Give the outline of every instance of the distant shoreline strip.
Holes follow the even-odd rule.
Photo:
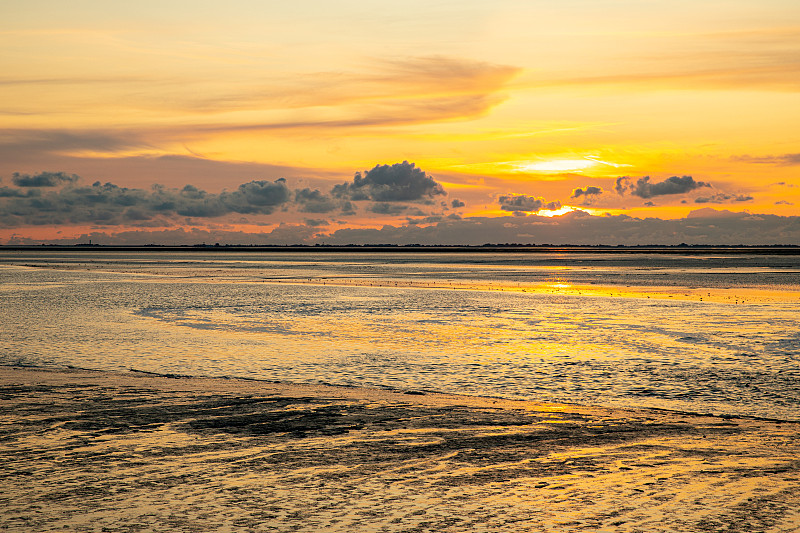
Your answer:
[[[265,246],[227,245],[202,245],[168,246],[154,245],[132,246],[81,244],[68,246],[67,245],[0,245],[0,251],[25,252],[54,251],[65,252],[89,253],[102,251],[115,252],[225,252],[316,253],[476,253],[535,253],[540,254],[585,253],[633,254],[700,255],[710,254],[733,255],[800,255],[800,245],[746,246],[704,245],[642,246],[571,246],[496,244],[490,244],[478,246],[416,245],[315,245]]]

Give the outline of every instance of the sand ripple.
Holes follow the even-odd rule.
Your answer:
[[[465,397],[345,388],[297,386],[235,380],[175,379],[144,375],[0,368],[0,509],[0,529],[15,531],[388,531],[692,531],[791,532],[800,530],[800,446],[798,424],[662,412],[597,409]]]

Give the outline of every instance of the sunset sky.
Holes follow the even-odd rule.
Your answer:
[[[5,0],[0,11],[0,243],[78,242],[183,244],[210,241],[230,244],[369,243],[480,244],[484,242],[643,244],[709,243],[800,244],[800,2],[793,0],[660,1],[584,0],[338,1],[257,2],[149,1],[129,2]]]

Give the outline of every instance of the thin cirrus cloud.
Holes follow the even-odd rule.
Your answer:
[[[460,58],[434,56],[378,61],[365,65],[364,71],[314,72],[271,76],[268,80],[248,79],[248,86],[256,88],[234,92],[214,86],[189,94],[185,92],[185,83],[172,87],[173,81],[161,85],[161,94],[152,94],[142,90],[137,98],[139,106],[176,114],[188,113],[206,115],[244,111],[263,114],[278,113],[279,119],[251,123],[254,128],[342,127],[363,125],[425,122],[475,116],[484,113],[505,99],[501,94],[509,82],[521,72],[521,68]],[[315,121],[308,117],[288,118],[305,110],[314,111]],[[197,81],[198,86],[205,87],[205,83]]]
[[[375,61],[365,66],[367,72],[351,71],[305,73],[269,80],[268,84],[253,83],[259,89],[242,94],[222,94],[210,97],[190,97],[187,101],[189,109],[209,112],[226,111],[234,109],[288,109],[333,107],[357,112],[360,106],[398,108],[405,102],[411,110],[425,107],[425,102],[441,102],[446,98],[452,98],[459,102],[479,101],[496,102],[501,99],[486,97],[502,92],[510,81],[521,72],[521,68],[453,57],[433,56]]]
[[[366,102],[355,106],[337,107],[326,110],[316,110],[308,116],[280,117],[236,124],[209,124],[194,126],[190,129],[190,133],[217,133],[268,130],[302,130],[341,129],[365,127],[396,126],[431,123],[472,118],[482,116],[505,99],[502,95],[490,94],[468,94],[451,96],[422,97],[411,99],[386,99],[376,102]]]
[[[485,62],[440,56],[430,56],[396,60],[387,60],[379,63],[376,74],[371,77],[374,81],[394,87],[404,85],[413,91],[433,94],[452,93],[483,93],[494,92],[501,89],[523,69],[516,67]]]
[[[351,129],[369,127],[397,126],[457,120],[481,116],[503,100],[500,95],[467,94],[447,97],[387,100],[376,103],[367,103],[351,109],[334,109],[327,112],[315,111],[307,116],[282,116],[269,119],[236,123],[214,124],[208,123],[188,127],[180,124],[161,126],[133,127],[123,133],[116,128],[77,129],[73,130],[23,129],[12,129],[0,130],[0,157],[14,159],[26,154],[35,155],[40,154],[125,153],[134,151],[158,149],[159,145],[181,142],[188,138],[195,139],[205,136],[236,132],[330,130]]]
[[[753,156],[739,156],[732,158],[734,161],[759,164],[768,164],[782,166],[787,166],[800,165],[800,153],[791,153],[779,155],[755,157]]]
[[[242,111],[258,111],[336,108],[358,114],[360,106],[376,106],[399,107],[404,102],[412,109],[423,107],[425,102],[440,102],[447,98],[453,98],[461,102],[473,101],[498,102],[503,98],[485,98],[490,95],[501,93],[523,69],[517,67],[448,56],[429,56],[398,59],[374,60],[365,64],[359,69],[335,71],[303,72],[288,74],[275,73],[267,79],[254,77],[245,78],[247,89],[231,90],[228,85],[219,86],[202,79],[176,81],[172,78],[139,80],[120,78],[120,84],[143,86],[133,96],[136,105],[150,110],[209,115]],[[6,80],[7,84],[45,83],[53,85],[80,83],[78,80]],[[112,85],[114,80],[104,79],[100,81],[85,80],[87,85],[100,83],[104,86]],[[201,89],[187,95],[186,83]],[[147,85],[158,86],[159,94],[147,91]]]
[[[136,148],[141,148],[150,145],[143,137],[144,132],[121,132],[117,130],[100,128],[94,129],[30,129],[14,128],[12,129],[0,129],[0,157],[11,159],[22,154],[62,153],[79,152],[102,152],[111,153]]]
[[[628,60],[634,63],[641,62],[641,67],[624,71],[569,77],[556,76],[546,80],[540,80],[535,86],[597,86],[612,85],[639,89],[645,87],[661,88],[728,89],[750,89],[755,88],[779,91],[796,91],[800,86],[797,75],[800,64],[800,33],[795,29],[773,29],[762,31],[732,31],[707,34],[687,34],[684,39],[671,43],[669,53],[659,52],[628,55]],[[647,49],[647,41],[641,41],[635,49]],[[658,65],[658,69],[653,69],[651,65]]]
[[[458,58],[434,56],[372,62],[369,72],[328,72],[301,74],[272,80],[266,85],[252,82],[258,89],[243,93],[230,93],[217,87],[186,93],[186,81],[177,86],[175,81],[152,82],[161,92],[136,91],[135,102],[128,104],[129,98],[114,98],[114,106],[134,105],[135,109],[159,113],[158,124],[132,124],[121,130],[117,125],[52,129],[32,128],[16,128],[0,130],[0,155],[17,156],[21,153],[70,153],[101,152],[108,153],[154,149],[167,144],[230,132],[331,130],[435,123],[481,117],[506,99],[504,90],[510,80],[521,72],[520,68]],[[82,97],[71,104],[68,97],[64,106],[83,111],[85,103]],[[55,79],[50,85],[77,81]],[[109,80],[102,79],[103,86],[113,86]],[[216,114],[226,114],[224,120],[216,120]],[[238,111],[235,121],[228,115]]]
[[[555,79],[539,84],[545,86],[572,86],[613,85],[632,86],[649,85],[655,87],[683,87],[690,86],[696,88],[743,88],[761,87],[795,92],[800,86],[796,75],[800,62],[785,64],[779,66],[765,65],[757,65],[749,67],[740,67],[732,66],[728,68],[701,67],[694,69],[676,70],[672,72],[662,72],[590,76],[564,79]]]

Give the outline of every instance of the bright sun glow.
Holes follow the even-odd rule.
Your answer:
[[[794,58],[800,57],[800,0],[737,1],[720,17],[718,2],[692,2],[691,16],[675,1],[624,2],[468,2],[465,9],[443,9],[444,2],[382,2],[379,9],[365,9],[365,2],[309,0],[300,4],[243,0],[202,3],[202,9],[185,10],[185,2],[138,2],[134,15],[128,2],[0,1],[0,119],[0,245],[101,244],[328,244],[538,242],[632,244],[800,244],[800,164],[797,147],[800,100]],[[363,27],[379,27],[364,50]]]
[[[522,171],[549,172],[560,172],[580,170],[586,169],[596,165],[597,161],[585,159],[562,159],[558,160],[553,160],[522,164],[518,168]]]
[[[577,210],[577,208],[570,206],[565,205],[560,208],[556,210],[541,210],[535,213],[539,216],[551,217],[563,215]]]
[[[616,168],[632,166],[632,165],[616,163],[605,161],[593,156],[585,156],[584,158],[578,159],[553,159],[544,161],[532,162],[526,162],[518,164],[516,168],[520,171],[547,172],[564,172],[584,170],[599,165],[603,165]]]

